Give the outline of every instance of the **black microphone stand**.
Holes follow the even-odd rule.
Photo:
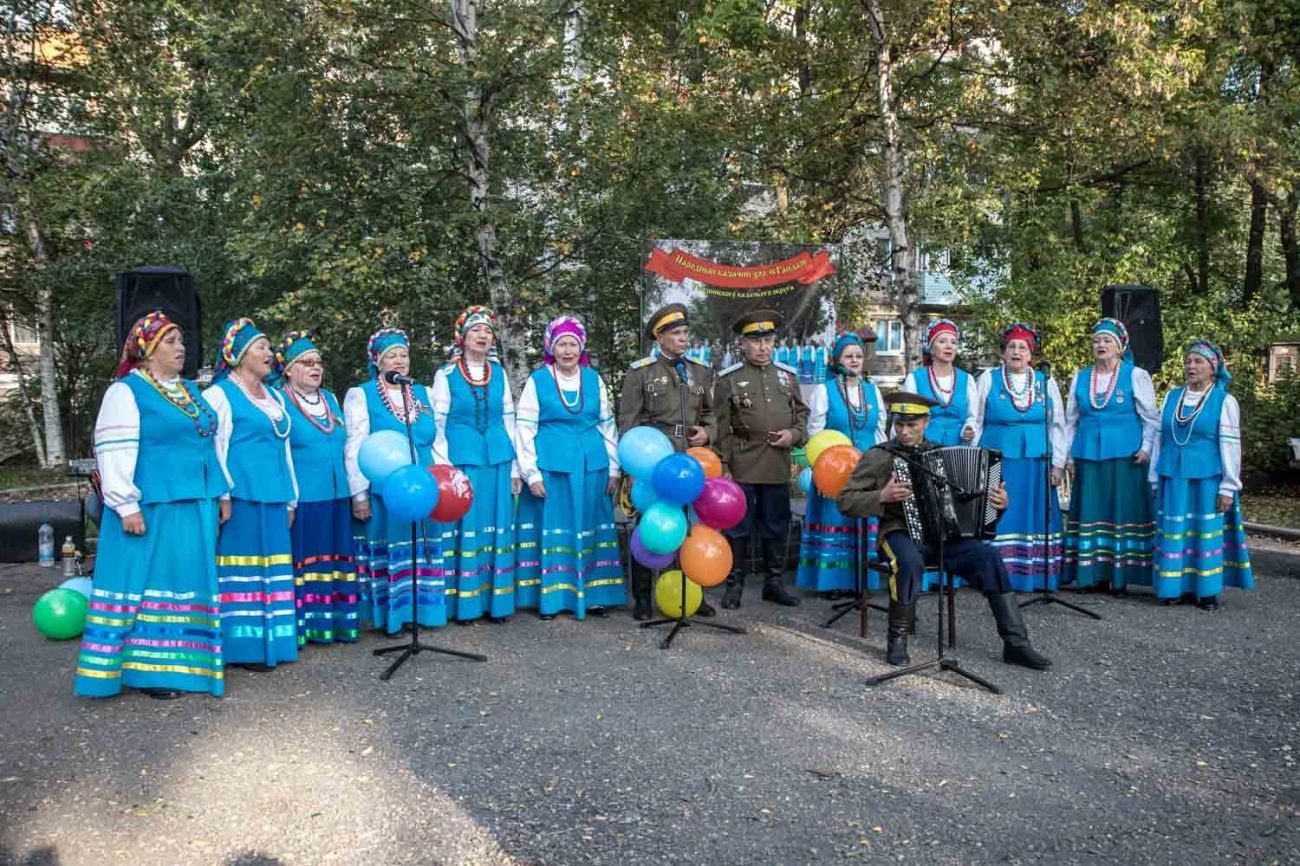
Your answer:
[[[1035,591],[1034,597],[1019,604],[1021,608],[1036,604],[1056,604],[1097,620],[1103,619],[1100,614],[1060,598],[1054,590],[1050,589],[1050,530],[1052,497],[1056,495],[1056,491],[1051,482],[1051,476],[1054,458],[1050,434],[1052,407],[1049,399],[1048,384],[1050,377],[1050,363],[1045,361],[1039,364],[1039,369],[1043,374],[1043,392],[1044,414],[1043,430],[1046,453],[1044,512],[1044,540],[1042,562],[1043,583],[1041,591]],[[1033,395],[1033,370],[1030,369],[1030,388]],[[1065,528],[1063,515],[1063,538]]]
[[[375,657],[397,652],[401,653],[380,676],[380,681],[387,681],[407,659],[422,652],[439,653],[481,662],[488,661],[485,655],[429,645],[420,640],[421,628],[418,616],[419,608],[418,596],[419,562],[418,550],[428,550],[428,542],[423,520],[412,521],[410,530],[411,548],[411,625],[409,642],[372,650]],[[418,465],[413,436],[408,380],[402,386],[404,417],[410,456],[413,465]],[[420,535],[424,546],[417,549],[416,522],[420,523]],[[406,377],[394,376],[394,380],[399,382]],[[380,381],[378,387],[385,387]]]
[[[945,619],[944,592],[935,593],[937,606],[937,629],[936,658],[894,670],[865,680],[866,685],[875,686],[900,677],[923,672],[932,668],[954,672],[995,694],[1003,693],[1000,688],[988,680],[964,668],[957,657],[945,654],[944,627]],[[960,499],[969,500],[978,494],[966,490],[952,482],[945,476],[932,471],[924,462],[901,450],[885,445],[887,451],[927,477],[930,481],[944,486]],[[938,533],[937,566],[942,584],[950,596],[954,590],[952,577],[945,566],[945,549],[946,533],[941,528]]]

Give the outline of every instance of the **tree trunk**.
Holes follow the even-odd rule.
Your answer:
[[[1263,280],[1263,249],[1266,227],[1267,205],[1267,197],[1265,189],[1257,178],[1252,178],[1251,183],[1250,221],[1246,254],[1245,277],[1241,301],[1242,308],[1248,308],[1258,295],[1261,289]]]
[[[3,340],[15,377],[23,409],[28,425],[38,463],[42,466],[46,466],[46,455],[41,428],[37,421],[32,405],[31,396],[27,386],[26,374],[12,337],[10,315],[0,316],[0,331],[3,331]]]
[[[903,179],[905,160],[892,87],[892,47],[887,34],[880,0],[864,0],[871,32],[877,48],[877,93],[885,139],[881,182],[886,225],[891,241],[891,266],[890,287],[898,314],[903,324],[906,364],[910,369],[920,363],[921,314],[915,268],[915,258],[910,250],[908,222],[903,193]]]
[[[477,0],[450,0],[451,25],[458,38],[461,64],[467,78],[463,118],[467,175],[470,181],[470,200],[476,219],[476,240],[480,262],[486,280],[490,303],[499,315],[500,337],[498,342],[503,364],[512,383],[517,389],[529,373],[523,348],[526,344],[526,313],[511,297],[501,261],[500,248],[494,217],[488,200],[489,188],[490,151],[487,134],[493,119],[497,98],[495,93],[485,96],[478,77],[479,37],[477,26]]]
[[[1296,224],[1297,206],[1300,201],[1300,187],[1293,187],[1284,200],[1279,212],[1279,232],[1285,267],[1285,281],[1293,310],[1300,310],[1300,246],[1297,241]]]
[[[1210,260],[1209,243],[1209,199],[1208,190],[1210,181],[1208,159],[1203,150],[1198,149],[1195,156],[1194,175],[1195,201],[1195,235],[1197,262],[1196,279],[1197,292],[1203,297],[1208,297]]]
[[[41,385],[41,398],[45,440],[45,457],[44,464],[46,468],[58,468],[66,463],[56,371],[53,326],[53,290],[46,279],[41,278],[37,292],[37,331],[39,343],[39,373]],[[38,274],[44,271],[48,258],[44,237],[38,224],[29,214],[26,221],[26,229],[33,256],[34,267]]]
[[[1078,200],[1072,198],[1069,204],[1072,239],[1076,250],[1081,253],[1086,253],[1087,249],[1085,241],[1082,212]]]

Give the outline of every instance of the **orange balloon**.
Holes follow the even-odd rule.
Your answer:
[[[720,458],[712,449],[702,446],[687,448],[686,453],[699,461],[704,469],[706,479],[711,478],[717,478],[722,476],[722,466]]]
[[[679,552],[681,568],[689,580],[703,587],[712,587],[721,584],[731,571],[733,560],[730,544],[721,532],[703,524],[696,524],[691,529]]]
[[[847,483],[862,456],[862,452],[851,445],[835,445],[824,450],[817,460],[813,468],[813,477],[815,485],[824,496],[831,498],[837,497]]]

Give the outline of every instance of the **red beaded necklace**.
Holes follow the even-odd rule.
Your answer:
[[[319,421],[304,405],[305,395],[301,395],[295,388],[289,387],[288,391],[291,401],[313,426],[326,435],[330,435],[334,431],[337,420],[321,392],[318,392],[318,399],[325,403],[325,409],[324,422]]]
[[[490,383],[492,376],[492,366],[490,360],[484,359],[484,375],[481,380],[475,379],[471,374],[464,354],[456,361],[461,374],[468,384],[474,387],[485,387]]]
[[[927,372],[932,393],[941,406],[946,407],[950,405],[955,391],[957,378],[956,369],[953,367],[952,381],[952,385],[946,390],[942,388],[934,370],[933,365],[927,365]]]
[[[386,384],[381,380],[377,380],[376,385],[381,401],[387,410],[396,418],[404,422],[408,420],[402,407],[395,405],[388,391]],[[401,385],[401,390],[404,395],[404,404],[411,407],[410,421],[414,422],[419,416],[423,408],[423,404],[417,401],[414,396],[412,386],[408,385]]]

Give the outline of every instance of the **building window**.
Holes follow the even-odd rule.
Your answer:
[[[881,355],[901,355],[904,349],[903,330],[903,323],[899,320],[876,320],[876,354]]]

